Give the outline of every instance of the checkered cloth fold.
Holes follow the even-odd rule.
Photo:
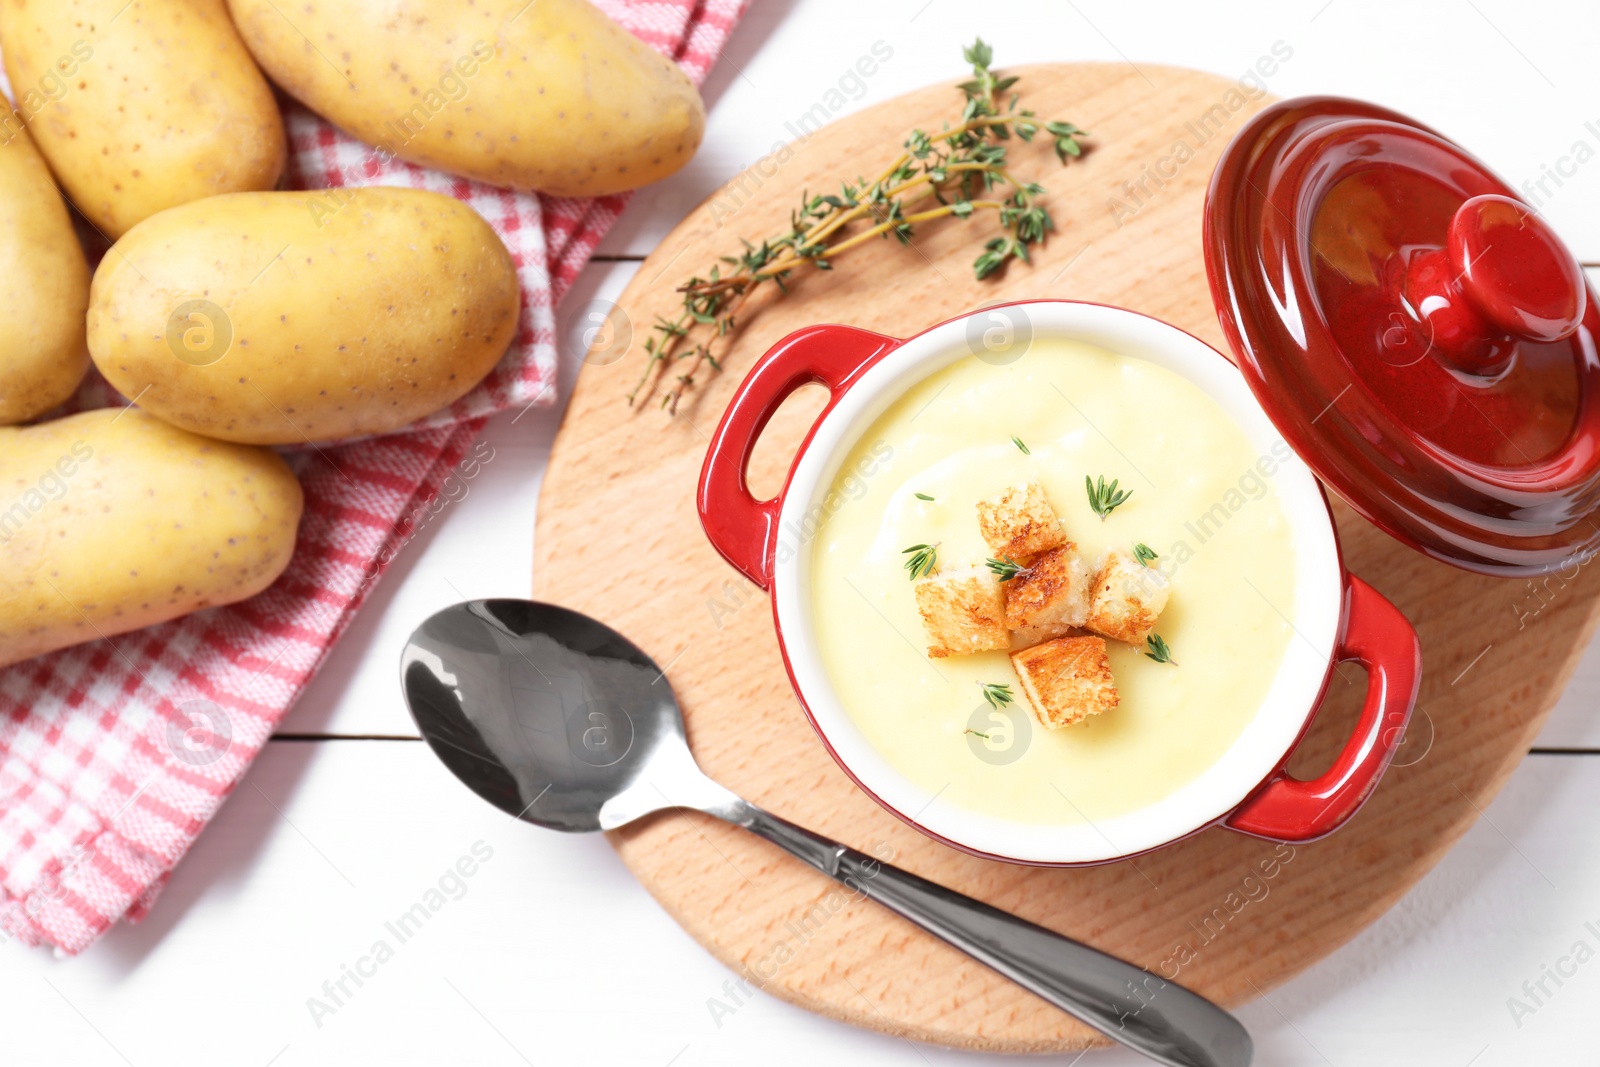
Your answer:
[[[396,184],[448,193],[471,205],[499,232],[517,265],[524,297],[518,333],[506,357],[475,391],[408,432],[291,454],[307,500],[295,556],[278,582],[255,598],[126,635],[79,646],[0,670],[0,939],[53,944],[64,954],[77,954],[120,919],[136,921],[146,915],[176,864],[242,776],[390,562],[434,512],[451,476],[472,463],[471,447],[490,414],[554,402],[556,369],[553,309],[628,200],[626,195],[579,201],[512,192],[383,158],[293,102],[284,104],[291,149],[289,185],[297,189]],[[611,17],[702,81],[749,0],[595,0]],[[79,408],[125,402],[93,375],[72,405]]]

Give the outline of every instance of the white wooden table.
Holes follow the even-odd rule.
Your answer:
[[[537,492],[559,412],[496,419],[486,436],[496,452],[479,478],[398,559],[323,672],[186,860],[145,924],[119,928],[71,962],[13,944],[0,946],[1,1063],[62,1065],[531,1064],[977,1064],[1001,1061],[856,1032],[760,995],[717,1022],[707,1005],[731,976],[654,905],[600,838],[550,835],[512,821],[465,791],[416,740],[397,688],[397,656],[407,633],[428,614],[465,596],[527,595]],[[1589,266],[1600,264],[1600,146],[1600,5],[1499,0],[1255,0],[1220,11],[1180,0],[960,4],[954,0],[758,0],[706,87],[712,113],[705,146],[686,172],[638,196],[562,309],[567,321],[590,299],[616,295],[656,240],[690,207],[764,152],[877,40],[894,50],[849,109],[960,73],[959,46],[981,32],[1003,63],[1079,59],[1182,64],[1237,76],[1280,40],[1294,49],[1269,86],[1281,96],[1324,91],[1366,97],[1417,116],[1466,144],[1532,195]],[[1258,1064],[1486,1065],[1595,1062],[1600,1041],[1600,723],[1600,645],[1596,645],[1529,757],[1466,839],[1400,905],[1331,958],[1241,1012],[1258,1043]],[[423,928],[357,982],[347,976],[386,929],[474,847],[493,851]],[[308,997],[335,1004],[323,986],[345,977],[336,1010],[313,1015]],[[1140,1062],[1118,1051],[1085,1059],[1104,1066]]]

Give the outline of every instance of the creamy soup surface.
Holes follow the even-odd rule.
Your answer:
[[[1023,356],[1003,366],[966,356],[912,387],[863,434],[834,483],[836,505],[811,541],[813,610],[822,659],[840,703],[887,762],[939,801],[1011,821],[1066,825],[1111,818],[1154,803],[1197,777],[1229,748],[1260,709],[1292,637],[1294,547],[1272,480],[1291,453],[1281,440],[1263,454],[1202,389],[1166,368],[1079,343],[1036,339]],[[980,683],[1019,684],[1004,651],[931,660],[902,551],[910,545],[937,543],[941,568],[981,563],[990,553],[978,531],[976,501],[1030,477],[1042,484],[1071,541],[1091,566],[1107,548],[1147,544],[1172,582],[1171,598],[1156,628],[1177,663],[1159,664],[1129,645],[1107,640],[1120,706],[1072,726],[1050,731],[1034,721],[1021,698],[999,711],[984,703]],[[1090,508],[1084,476],[1116,478],[1133,496],[1103,520]]]

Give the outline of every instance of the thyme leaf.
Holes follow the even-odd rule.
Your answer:
[[[989,705],[997,710],[1012,702],[1014,698],[1009,684],[985,683],[979,683],[984,699]]]
[[[1086,475],[1085,480],[1087,495],[1091,509],[1104,521],[1114,509],[1127,501],[1132,495],[1132,490],[1118,491],[1118,480],[1112,480],[1108,485],[1103,475],[1097,481]]]
[[[904,549],[902,554],[910,556],[903,564],[912,581],[932,573],[936,566],[938,544],[920,544]]]
[[[1025,568],[1008,557],[1004,558],[995,558],[991,557],[985,561],[988,568],[1003,582],[1008,581]]]

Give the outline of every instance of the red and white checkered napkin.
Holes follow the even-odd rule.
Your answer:
[[[290,184],[297,189],[377,184],[414,186],[449,193],[472,205],[500,232],[518,267],[525,295],[519,332],[505,359],[479,388],[414,431],[293,455],[307,500],[297,550],[286,572],[271,588],[250,600],[112,639],[89,643],[0,671],[0,936],[50,944],[75,955],[123,917],[135,922],[147,912],[172,870],[306,685],[379,576],[437,504],[444,482],[464,459],[489,414],[553,401],[556,367],[552,310],[627,201],[625,196],[575,201],[514,193],[396,162],[381,164],[372,151],[292,103],[285,116],[291,142]],[[595,0],[610,16],[702,81],[749,0]],[[80,407],[122,402],[97,379],[80,391]]]

